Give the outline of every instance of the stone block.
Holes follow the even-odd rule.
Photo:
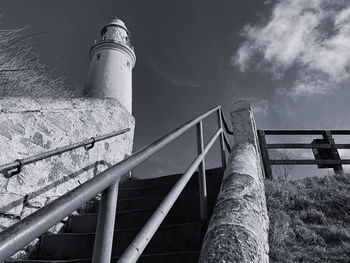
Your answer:
[[[3,214],[16,216],[20,216],[23,208],[24,196],[7,192],[9,193],[4,193],[0,194],[0,213]]]
[[[15,222],[15,217],[28,215],[42,206],[76,187],[107,167],[120,161],[128,154],[132,153],[135,119],[116,99],[79,98],[62,99],[4,98],[0,98],[0,152],[0,164],[8,163],[16,159],[20,159],[97,136],[106,134],[130,127],[131,132],[96,143],[93,149],[86,151],[83,147],[69,152],[24,166],[20,174],[7,179],[0,175],[0,213],[6,213],[9,217],[0,222],[0,227],[8,226],[10,222]]]

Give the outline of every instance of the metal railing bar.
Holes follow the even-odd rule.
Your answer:
[[[273,165],[305,165],[324,164],[350,164],[350,159],[337,160],[335,159],[326,159],[318,160],[310,159],[306,159],[300,160],[302,159],[297,160],[285,159],[287,160],[282,159],[278,160],[271,160],[270,158],[270,164]]]
[[[37,154],[26,158],[20,159],[14,161],[0,166],[0,172],[4,174],[7,179],[11,177],[19,172],[22,166],[30,164],[44,159],[64,153],[78,148],[83,147],[89,146],[87,150],[92,148],[94,145],[94,143],[114,137],[125,133],[131,130],[130,128],[126,128],[121,130],[104,135],[93,137],[90,138],[77,143],[72,144],[62,147],[58,148],[42,153]],[[9,170],[13,169],[18,169],[18,172],[9,173]]]
[[[163,200],[157,209],[138,234],[121,257],[117,263],[131,263],[136,262],[142,253],[160,225],[183,190],[193,174],[196,170],[215,141],[223,131],[221,127],[211,138],[204,148],[203,152],[197,156],[185,172],[178,180],[174,186],[171,190]]]
[[[229,128],[224,114],[222,110],[220,110],[221,117],[222,119],[223,125],[227,134],[232,135],[233,135],[233,133]]]
[[[224,140],[226,148],[229,153],[231,152],[231,146],[225,133],[223,133]]]
[[[224,142],[224,135],[223,137],[224,132],[223,131],[220,135],[219,142],[220,149],[220,153],[222,165],[222,167],[226,167],[226,156]],[[217,112],[217,117],[218,127],[219,129],[223,128],[222,120],[221,107]]]
[[[67,216],[79,207],[96,196],[113,183],[126,180],[128,172],[149,158],[175,139],[212,113],[221,108],[218,106],[187,122],[183,125],[140,150],[134,154],[109,168],[98,175],[65,194],[22,220],[6,229],[0,233],[0,261],[6,259],[37,237],[41,235],[58,222]]]
[[[151,145],[153,145],[157,144],[157,148],[159,148],[158,150],[166,145],[172,141],[191,128],[199,122],[207,117],[216,111],[221,108],[221,106],[217,106],[197,117],[187,122],[178,128],[169,133],[161,138],[157,140],[150,145],[144,147],[135,152],[133,155],[137,155],[140,152],[142,152],[149,149]],[[162,143],[160,144],[158,146],[158,143]]]
[[[37,237],[45,233],[50,228],[58,222],[70,214],[79,207],[94,197],[108,187],[111,183],[121,179],[121,174],[127,174],[127,167],[120,172],[115,173],[115,167],[112,168],[108,169],[86,182],[55,200],[38,210],[22,220],[6,229],[0,233],[0,262],[6,259]]]
[[[118,182],[111,185],[106,189],[102,192],[98,214],[97,222],[96,231],[93,250],[93,256],[91,262],[94,263],[110,263],[111,261],[112,249],[115,226],[117,207],[118,196],[119,182]]]
[[[200,212],[201,220],[204,221],[207,219],[208,215],[207,193],[206,179],[205,162],[204,158],[200,164],[199,163],[198,170],[198,179],[200,207]],[[203,122],[201,121],[196,125],[197,131],[197,152],[199,156],[203,151]]]
[[[350,149],[350,144],[310,144],[296,143],[298,144],[291,143],[281,144],[283,143],[280,143],[276,144],[266,144],[266,147],[270,149],[281,149],[286,148],[290,149],[294,148],[299,149],[305,148],[306,149],[329,149],[333,148],[344,149]]]

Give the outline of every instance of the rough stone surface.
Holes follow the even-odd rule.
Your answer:
[[[28,165],[24,166],[21,173],[9,179],[4,178],[0,173],[0,229],[4,229],[24,217],[42,207],[51,201],[84,182],[109,166],[122,160],[126,154],[130,155],[132,151],[135,119],[116,99],[64,99],[60,100],[20,98],[0,98],[0,104],[0,164],[4,164],[12,161],[84,140],[94,136],[103,135],[129,127],[131,131],[119,136],[95,143],[95,147],[87,151],[83,148],[78,149]]]
[[[268,219],[262,170],[258,148],[256,130],[254,118],[249,103],[240,101],[234,104],[231,111],[232,122],[235,144],[231,151],[216,204],[204,241],[199,262],[247,262],[265,263],[269,262],[268,253],[268,231],[269,219]]]

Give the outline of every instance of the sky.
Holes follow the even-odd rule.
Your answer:
[[[350,63],[350,2],[346,0],[224,0],[151,0],[128,1],[56,0],[0,0],[1,14],[0,25],[3,30],[28,26],[22,34],[40,33],[31,40],[36,51],[48,67],[54,69],[56,77],[65,76],[70,89],[80,92],[85,83],[89,63],[88,52],[95,39],[99,39],[100,28],[114,17],[119,17],[124,21],[130,32],[137,59],[133,74],[133,114],[136,120],[134,150],[141,148],[192,118],[217,105],[221,105],[228,118],[231,103],[241,98],[252,102],[258,129],[350,129],[349,101]],[[150,173],[154,176],[166,173],[181,172],[196,154],[195,133],[191,131],[134,172],[140,176]],[[207,167],[216,167],[219,163],[217,144],[206,160]],[[207,140],[216,130],[216,121],[212,118],[203,124]],[[305,138],[309,143],[313,138]]]

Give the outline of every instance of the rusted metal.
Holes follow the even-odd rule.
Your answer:
[[[20,172],[23,166],[54,156],[82,147],[87,147],[86,150],[91,149],[94,145],[94,143],[120,135],[130,131],[130,128],[126,128],[121,130],[104,135],[100,136],[92,137],[89,139],[84,140],[80,142],[72,144],[42,153],[21,159],[18,159],[14,161],[0,166],[0,172],[3,173],[6,178],[9,178]],[[15,169],[17,171],[9,171]]]
[[[202,221],[203,221],[207,220],[208,214],[207,194],[206,177],[205,166],[205,162],[204,157],[201,163],[200,163],[198,167],[199,190],[200,210],[200,216]],[[196,128],[197,132],[197,151],[198,155],[202,154],[204,149],[203,146],[203,126],[202,121],[198,123]]]
[[[221,127],[212,137],[207,144],[204,149],[202,153],[198,155],[185,172],[179,179],[171,190],[164,199],[148,221],[132,242],[124,253],[119,259],[118,263],[133,263],[137,261],[160,225],[183,190],[193,174],[197,168],[203,160],[206,154],[209,150],[215,141],[220,135],[224,131]]]

